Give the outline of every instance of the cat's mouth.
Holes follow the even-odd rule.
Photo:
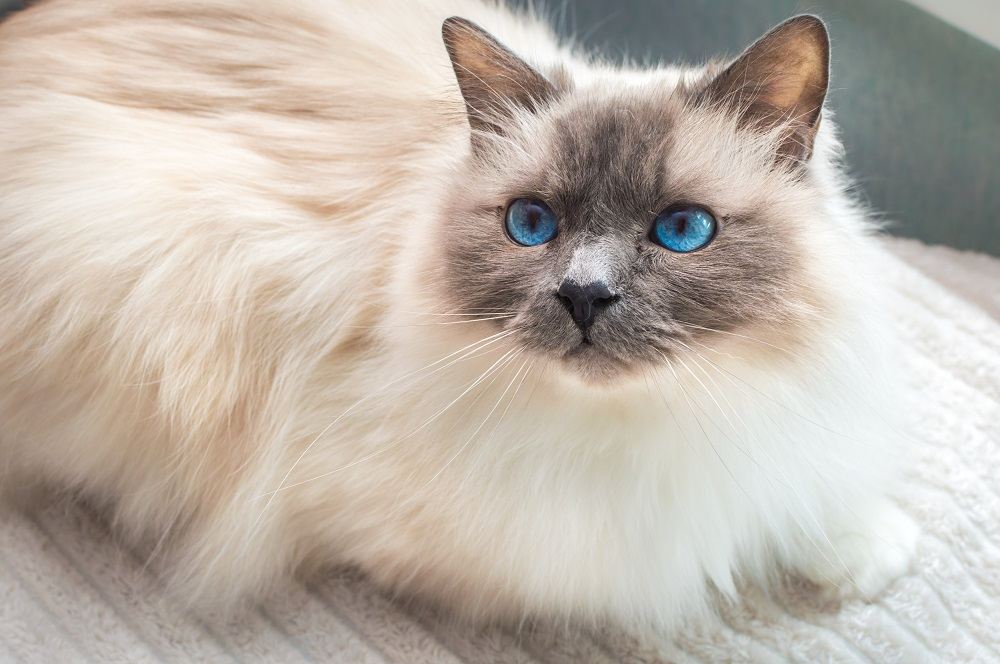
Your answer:
[[[666,361],[673,351],[653,339],[638,339],[625,337],[622,331],[604,326],[595,326],[587,331],[578,330],[574,338],[566,338],[562,347],[555,354],[562,368],[561,372],[573,382],[597,389],[613,389],[644,378],[646,368],[658,366],[661,361]]]
[[[571,347],[564,353],[564,357],[598,350],[598,344],[596,344],[589,330],[584,330],[580,332],[580,337],[576,344]]]
[[[580,383],[591,386],[611,386],[627,380],[637,372],[645,362],[653,358],[639,354],[632,356],[629,351],[642,345],[631,337],[614,319],[598,320],[592,324],[583,325],[571,320],[560,308],[551,307],[542,320],[532,317],[536,312],[532,310],[525,312],[526,324],[519,325],[519,342],[532,353],[555,360],[560,369],[559,373]]]
[[[601,348],[600,344],[589,340],[582,340],[563,354],[561,358],[567,376],[575,378],[575,382],[591,388],[611,388],[619,385],[633,374],[635,367],[631,364],[613,356]]]
[[[583,333],[577,343],[564,351],[561,358],[571,372],[593,384],[610,384],[616,382],[626,375],[630,373],[631,365],[621,357],[609,351],[604,342],[587,333]]]

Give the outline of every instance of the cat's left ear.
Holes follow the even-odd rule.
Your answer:
[[[473,144],[477,143],[476,132],[503,133],[505,126],[518,109],[533,110],[555,96],[555,88],[548,80],[482,29],[470,21],[457,17],[445,19],[442,28],[442,33],[467,110],[470,124],[473,130]]]
[[[729,106],[739,113],[741,124],[766,130],[787,125],[779,150],[782,156],[803,161],[810,157],[829,83],[829,39],[825,25],[819,18],[811,15],[799,15],[779,24],[753,44],[738,58],[708,84],[703,93],[708,100]]]

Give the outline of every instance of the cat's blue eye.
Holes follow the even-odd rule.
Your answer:
[[[657,216],[650,232],[650,239],[670,251],[682,253],[692,252],[705,246],[711,242],[717,231],[717,221],[706,209],[692,205],[683,205],[669,208]]]
[[[556,237],[558,230],[558,225],[556,216],[546,204],[536,199],[522,198],[513,200],[509,205],[506,212],[505,224],[508,235],[518,244],[526,246],[534,246],[546,243]]]

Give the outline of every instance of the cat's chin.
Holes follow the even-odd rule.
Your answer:
[[[559,372],[565,381],[577,387],[593,390],[615,390],[641,379],[640,364],[630,363],[611,356],[601,349],[599,345],[587,342],[583,342],[563,354],[560,359],[561,371]]]

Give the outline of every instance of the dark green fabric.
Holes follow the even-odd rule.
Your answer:
[[[615,59],[625,53],[638,59],[697,62],[724,53],[735,54],[771,26],[796,13],[808,11],[820,14],[829,23],[833,44],[833,74],[829,105],[835,110],[847,149],[848,163],[864,198],[892,224],[891,231],[927,241],[1000,254],[1000,51],[900,0],[812,0],[806,5],[793,0],[554,0],[547,4],[564,9],[552,12],[559,26]],[[0,11],[22,4],[11,0],[0,0]],[[1000,20],[1000,16],[984,16],[982,20]]]

